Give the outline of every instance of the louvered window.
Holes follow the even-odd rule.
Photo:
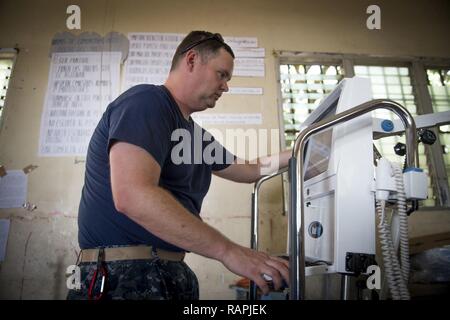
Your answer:
[[[439,69],[427,69],[428,83],[428,87],[432,102],[434,112],[450,111],[450,68],[443,68]],[[439,136],[446,168],[447,177],[450,177],[450,125],[439,126]],[[450,179],[448,179],[449,183],[450,188]]]
[[[338,65],[324,65],[314,64],[310,65],[298,64],[285,64],[280,66],[281,95],[282,99],[284,130],[284,138],[286,148],[292,148],[296,136],[302,123],[308,116],[319,104],[325,95],[331,92],[343,77],[342,67]]]
[[[5,104],[7,92],[9,85],[13,67],[15,55],[15,50],[4,49],[0,49],[0,119],[1,119],[3,111]]]

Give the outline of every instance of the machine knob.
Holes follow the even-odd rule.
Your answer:
[[[432,145],[436,140],[436,136],[434,132],[428,129],[420,129],[419,131],[418,129],[419,141],[425,144]]]
[[[404,156],[406,153],[406,145],[403,143],[399,142],[394,146],[394,150],[396,154],[400,156]]]

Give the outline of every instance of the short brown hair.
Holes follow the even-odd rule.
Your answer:
[[[189,50],[194,49],[200,53],[203,62],[206,62],[210,56],[215,56],[220,48],[224,48],[233,58],[236,58],[230,46],[224,42],[223,37],[218,33],[213,33],[205,31],[192,31],[185,37],[177,48],[172,60],[171,71],[175,69],[179,61]]]

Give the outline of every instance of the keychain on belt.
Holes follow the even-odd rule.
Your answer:
[[[103,299],[106,295],[107,275],[107,271],[105,263],[105,255],[104,248],[100,248],[99,251],[96,269],[94,272],[89,288],[88,292],[88,296],[89,300],[99,300]],[[100,292],[96,295],[93,294],[93,292],[100,273],[101,275],[101,283]]]

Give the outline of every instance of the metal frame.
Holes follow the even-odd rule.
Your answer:
[[[289,232],[290,238],[290,277],[291,281],[290,290],[290,299],[296,300],[305,298],[305,257],[304,234],[304,198],[303,189],[304,185],[303,180],[303,161],[297,161],[297,159],[302,159],[302,153],[306,142],[311,135],[316,134],[329,128],[367,113],[382,108],[390,110],[399,116],[402,121],[405,128],[407,149],[407,155],[406,160],[408,166],[415,167],[419,167],[419,160],[415,132],[416,128],[413,118],[406,108],[394,101],[385,99],[378,99],[367,102],[312,125],[300,132],[295,142],[292,159],[291,157],[289,164],[290,188]],[[297,215],[300,214],[300,222]]]
[[[250,243],[253,250],[258,250],[259,242],[258,236],[259,228],[259,211],[258,204],[259,194],[259,190],[262,184],[267,181],[283,173],[288,171],[288,166],[270,175],[265,176],[258,180],[254,185],[252,196],[252,207],[251,228],[252,230]],[[249,296],[250,300],[256,300],[256,287],[255,283],[251,280],[249,290]]]

